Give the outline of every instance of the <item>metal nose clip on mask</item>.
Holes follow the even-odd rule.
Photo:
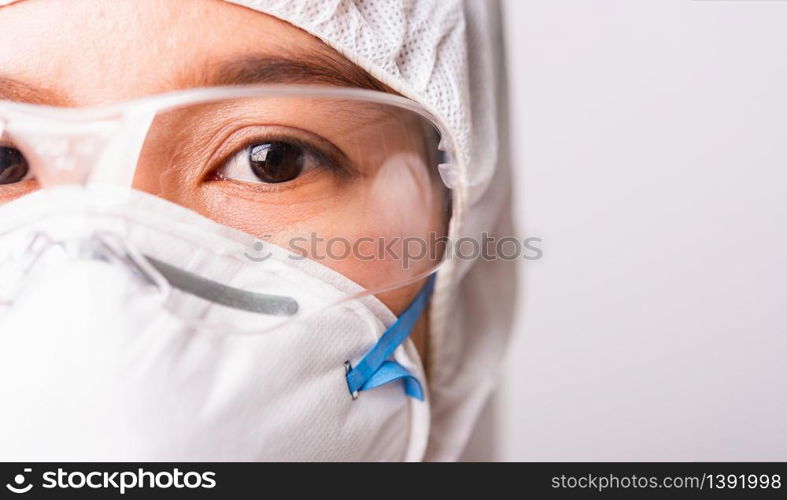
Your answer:
[[[55,109],[0,101],[0,397],[16,403],[0,416],[0,459],[15,460],[419,460],[423,455],[428,433],[429,410],[423,367],[408,336],[426,306],[444,253],[438,242],[447,222],[448,192],[440,176],[450,176],[450,149],[430,114],[416,104],[396,96],[355,89],[284,87],[233,87],[179,92],[97,109]],[[373,294],[412,290],[398,317]],[[251,259],[248,252],[263,247],[266,258]]]

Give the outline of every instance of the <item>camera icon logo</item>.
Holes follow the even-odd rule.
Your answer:
[[[26,481],[24,474],[15,474],[13,482],[15,484],[7,483],[6,488],[11,492],[19,494],[29,492],[33,488],[33,484],[29,484],[25,485]],[[31,468],[24,468],[23,471],[25,473],[29,473],[33,472]]]

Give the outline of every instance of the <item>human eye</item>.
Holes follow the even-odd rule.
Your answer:
[[[33,178],[29,164],[27,160],[20,150],[10,145],[6,145],[0,144],[0,185],[6,185],[19,183]]]
[[[317,147],[300,140],[292,138],[275,138],[271,139],[256,139],[246,142],[246,145],[235,151],[223,163],[215,173],[216,178],[220,180],[230,180],[253,184],[280,184],[290,182],[310,172],[322,169],[330,171],[335,171],[339,169],[329,155]]]

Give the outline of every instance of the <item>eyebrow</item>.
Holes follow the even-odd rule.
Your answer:
[[[326,54],[309,54],[293,58],[261,55],[257,56],[248,56],[220,63],[216,69],[208,72],[206,84],[211,85],[272,84],[321,84],[362,88],[386,92],[390,90],[358,66],[337,56]]]
[[[60,94],[52,90],[42,87],[33,85],[4,75],[0,75],[0,99],[35,104],[60,105],[69,105],[69,100]]]
[[[314,53],[299,56],[295,58],[261,55],[253,55],[222,62],[203,73],[199,84],[207,86],[220,85],[266,84],[320,84],[361,88],[385,92],[392,92],[389,88],[374,78],[359,67],[338,55]],[[0,74],[0,99],[33,104],[42,104],[58,106],[72,105],[71,100],[59,93],[50,89],[28,83]]]

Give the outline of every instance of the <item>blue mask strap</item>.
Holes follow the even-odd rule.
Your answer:
[[[425,398],[421,382],[406,370],[403,366],[390,358],[395,350],[407,339],[427,305],[434,287],[435,274],[432,274],[414,300],[391,327],[386,330],[376,344],[364,356],[354,368],[348,361],[345,365],[348,388],[353,398],[357,398],[360,391],[369,390],[401,379],[406,394],[421,401]]]

